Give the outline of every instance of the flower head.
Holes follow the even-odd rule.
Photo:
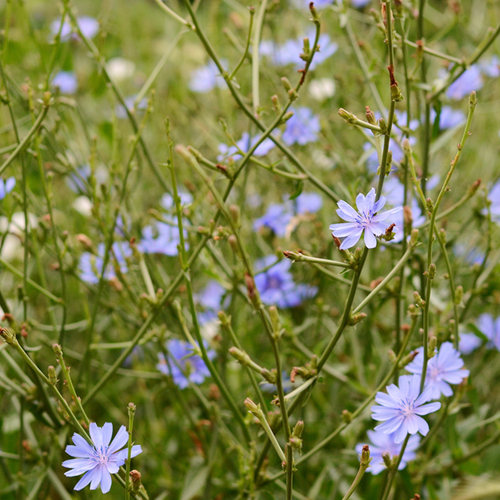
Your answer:
[[[370,466],[366,471],[376,475],[383,471],[386,467],[382,455],[387,452],[392,460],[400,454],[402,443],[395,443],[395,433],[387,434],[382,432],[370,431],[366,431],[370,440],[370,455],[371,459]],[[416,451],[420,442],[420,437],[418,434],[410,437],[401,460],[398,470],[403,470],[406,466],[408,462],[416,458]],[[361,454],[363,444],[356,445],[356,453]]]
[[[461,383],[463,379],[469,376],[469,370],[462,369],[464,362],[460,357],[460,353],[453,346],[452,342],[444,342],[440,347],[436,355],[428,361],[425,383],[426,389],[430,390],[430,399],[439,399],[441,394],[447,397],[451,396],[453,392],[449,384],[455,385]],[[421,376],[423,367],[423,347],[419,347],[417,355],[411,363],[407,365],[405,369],[411,373]]]
[[[482,73],[492,78],[498,78],[500,75],[500,60],[497,55],[493,55],[487,60],[479,63],[479,66]]]
[[[239,151],[240,149],[243,153],[247,153],[260,139],[260,133],[252,138],[246,131],[242,136],[240,140],[236,142],[237,147],[235,146],[228,146],[225,144],[220,144],[218,147],[220,155],[217,157],[217,161],[222,162],[228,157],[232,156],[235,161],[242,157]],[[255,156],[266,156],[275,146],[274,142],[268,137],[257,147],[253,154]]]
[[[216,87],[221,88],[226,88],[226,83],[217,66],[212,60],[207,65],[197,68],[191,74],[191,78],[188,86],[191,91],[199,93],[206,93]],[[221,59],[221,63],[224,68],[228,67],[227,61]]]
[[[478,321],[478,327],[481,332],[487,337],[489,341],[486,347],[491,348],[495,347],[500,351],[500,316],[495,320],[491,314],[486,313],[479,316]]]
[[[479,347],[481,346],[482,340],[473,333],[461,333],[459,343],[459,350],[462,354],[466,355],[470,354]]]
[[[318,134],[320,130],[320,125],[319,118],[313,114],[312,110],[306,107],[300,107],[291,110],[295,113],[286,123],[286,127],[282,137],[283,142],[287,145],[290,146],[294,144],[304,145],[310,142],[314,142],[318,140]]]
[[[165,193],[162,197],[160,204],[166,211],[175,210],[175,203],[173,197],[170,193]],[[186,206],[190,205],[193,201],[193,197],[190,193],[181,191],[177,193],[180,200],[181,206]]]
[[[205,363],[201,357],[195,353],[195,349],[190,343],[175,339],[170,339],[166,344],[168,355],[168,364],[163,353],[158,353],[159,363],[156,365],[158,370],[167,375],[171,375],[175,384],[181,389],[188,387],[189,383],[200,384],[204,382],[205,378],[211,375]],[[215,358],[215,351],[209,350],[207,352],[209,359]]]
[[[449,106],[443,106],[440,113],[439,118],[439,129],[442,130],[450,129],[462,124],[465,123],[466,117],[464,113],[460,110],[456,110]],[[435,121],[437,114],[435,110],[431,109],[430,119],[432,123]]]
[[[142,231],[142,238],[138,244],[138,248],[141,252],[149,254],[162,254],[170,256],[176,256],[178,253],[178,246],[180,243],[180,235],[178,227],[174,222],[168,223],[157,221],[152,225],[145,226]],[[187,232],[184,228],[184,238],[187,239]],[[186,241],[186,243],[186,250],[190,249]]]
[[[386,387],[388,393],[378,392],[374,400],[379,404],[371,407],[373,412],[372,419],[385,422],[374,429],[387,434],[394,434],[394,441],[397,445],[403,441],[408,433],[413,435],[419,432],[424,436],[429,432],[429,427],[427,423],[420,415],[425,415],[439,410],[441,406],[439,402],[424,404],[431,399],[431,388],[426,388],[420,395],[420,377],[417,375],[399,376],[399,387],[393,384]]]
[[[478,65],[473,65],[468,69],[456,80],[449,86],[446,92],[447,97],[453,100],[459,100],[470,94],[473,91],[477,91],[483,87],[483,78]]]
[[[61,93],[66,94],[73,94],[77,91],[78,83],[74,72],[70,71],[60,71],[54,78],[52,82],[52,86],[59,89]]]
[[[3,200],[6,196],[8,194],[13,190],[16,184],[16,180],[14,176],[9,178],[4,181],[4,180],[0,178],[0,200]]]
[[[98,284],[103,268],[104,263],[105,243],[100,243],[97,248],[97,255],[94,255],[89,252],[84,252],[81,256],[79,264],[80,278],[84,281],[93,284]],[[104,279],[109,280],[116,278],[113,262],[113,257],[116,258],[116,262],[123,274],[128,272],[128,267],[125,259],[133,254],[128,242],[114,242],[112,246],[111,253],[104,275]]]
[[[198,320],[201,325],[203,325],[217,318],[217,314],[222,307],[223,307],[222,300],[227,291],[220,283],[214,280],[210,280],[206,286],[202,289],[200,293],[195,295],[195,301],[203,308],[202,312],[198,313]]]
[[[127,109],[133,114],[138,111],[142,112],[146,110],[148,105],[146,97],[142,99],[137,104],[135,101],[136,97],[134,94],[133,96],[129,96],[125,98],[124,102]],[[119,104],[115,107],[115,112],[117,117],[121,119],[126,119],[128,116],[127,111],[123,105]]]
[[[285,259],[273,265],[278,259],[274,255],[270,255],[256,262],[256,270],[271,267],[255,276],[255,284],[260,294],[262,302],[267,305],[276,305],[280,308],[286,308],[295,307],[301,304],[304,300],[315,296],[318,290],[317,287],[295,283],[292,275],[289,271],[291,265],[291,261]]]
[[[346,223],[335,224],[329,225],[333,235],[339,238],[344,238],[340,248],[341,250],[350,248],[356,244],[364,230],[364,240],[367,248],[374,248],[376,245],[376,236],[382,235],[391,223],[385,221],[386,219],[402,210],[402,207],[397,207],[381,213],[378,213],[384,206],[387,200],[383,195],[375,202],[375,190],[373,187],[366,197],[362,194],[357,194],[356,203],[359,213],[350,205],[342,200],[338,202],[337,214],[344,220],[349,221]]]
[[[90,16],[79,16],[77,19],[77,23],[84,36],[91,39],[96,35],[99,30],[99,22]],[[71,39],[74,40],[78,40],[78,35],[75,33],[72,34],[72,28],[70,23],[65,20],[61,30],[61,41],[65,42]],[[52,22],[50,28],[52,36],[56,36],[59,32],[61,21],[61,17]]]
[[[83,437],[76,433],[71,437],[74,444],[66,446],[66,453],[74,458],[63,462],[62,466],[72,469],[64,473],[68,478],[85,474],[76,485],[74,489],[78,491],[82,489],[90,483],[90,489],[95,490],[100,484],[102,493],[108,493],[111,487],[111,474],[116,474],[124,463],[128,456],[128,448],[122,449],[127,444],[129,436],[125,426],[121,426],[112,442],[113,427],[112,423],[105,423],[102,428],[92,422],[89,427],[92,444],[88,443]],[[142,452],[141,445],[133,445],[131,452],[131,457],[135,457]]]

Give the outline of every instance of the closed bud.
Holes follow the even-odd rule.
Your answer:
[[[455,302],[458,306],[459,305],[462,303],[464,293],[463,286],[460,285],[456,287],[455,294]]]
[[[366,317],[367,316],[366,313],[358,313],[350,316],[349,325],[352,326],[353,326],[364,320]]]
[[[218,314],[218,316],[222,326],[226,327],[230,325],[230,316],[228,317],[224,311],[219,311]]]
[[[92,241],[89,237],[84,234],[79,234],[76,236],[76,240],[83,246],[86,251],[91,250],[93,245]]]
[[[181,156],[183,157],[183,159],[189,162],[192,161],[192,156],[191,154],[186,147],[181,144],[177,144],[175,147],[175,151]]]
[[[309,4],[309,8],[312,16],[312,20],[315,21],[319,21],[321,16],[321,15],[318,11],[314,5],[314,2],[310,2]]]
[[[391,469],[393,464],[392,463],[391,457],[389,453],[388,452],[384,452],[383,451],[382,456],[384,463],[388,469]]]
[[[349,123],[354,124],[356,123],[358,119],[357,118],[354,114],[349,112],[343,108],[340,108],[338,111],[339,116],[345,120]]]
[[[232,347],[228,350],[232,357],[233,357],[240,363],[243,365],[247,365],[250,360],[250,358],[248,354],[236,347]]]
[[[428,359],[430,359],[433,357],[434,357],[437,345],[437,337],[433,336],[431,336],[428,343]]]
[[[18,344],[15,334],[13,332],[6,328],[0,327],[0,337],[8,344],[14,346]]]
[[[469,100],[469,108],[473,110],[475,109],[477,102],[477,96],[475,91],[473,91],[470,93]]]
[[[479,179],[475,181],[469,189],[468,191],[468,195],[470,196],[474,195],[477,191],[481,183],[481,179]]]
[[[394,351],[392,349],[388,351],[388,355],[390,360],[393,364],[397,362],[397,357]]]
[[[431,280],[435,278],[436,274],[436,266],[433,262],[429,267],[429,270],[425,273],[423,274],[425,275]]]
[[[230,235],[228,238],[228,242],[232,250],[235,254],[235,255],[239,256],[239,251],[240,251],[238,243],[238,241],[235,235]]]
[[[409,354],[402,358],[398,365],[399,370],[400,369],[404,369],[407,365],[413,361],[418,354],[418,350],[417,352],[416,350],[409,353]]]
[[[255,404],[250,398],[247,398],[244,403],[251,414],[258,418],[264,417],[263,416],[263,415],[260,405]]]
[[[43,105],[46,107],[51,105],[51,94],[49,91],[45,91],[43,95]]]
[[[294,101],[298,98],[298,94],[296,90],[294,89],[292,89],[287,92],[289,97],[289,99],[292,103]]]
[[[280,123],[281,124],[282,124],[286,123],[289,119],[293,117],[294,114],[293,111],[288,111],[283,117]]]
[[[283,86],[285,90],[286,91],[288,92],[293,89],[292,88],[290,81],[285,77],[282,77],[281,80]]]
[[[192,155],[198,159],[202,159],[203,157],[201,153],[198,150],[191,146],[188,146],[187,149]]]
[[[415,228],[416,229],[412,229],[410,239],[410,246],[415,246],[418,242],[419,230]]]
[[[234,227],[239,228],[241,225],[241,214],[240,210],[238,206],[234,204],[231,204],[229,208],[230,215],[233,223]]]
[[[56,370],[55,370],[54,366],[49,366],[48,369],[48,375],[49,383],[54,386],[56,385],[58,381],[57,376]]]
[[[387,124],[384,118],[380,118],[378,121],[379,126],[381,129],[381,134],[384,135],[387,133]]]
[[[281,109],[281,104],[277,95],[273,95],[271,98],[271,100],[273,104],[274,109],[277,114],[280,113]]]
[[[434,204],[432,200],[433,199],[427,198],[426,201],[426,208],[429,213],[432,214],[434,209]]]
[[[301,420],[299,420],[294,427],[292,435],[299,438],[301,437],[304,429],[304,422]]]
[[[369,123],[373,125],[377,125],[377,121],[375,115],[368,105],[365,108],[365,115],[368,122]]]
[[[142,482],[142,477],[140,472],[136,470],[132,470],[130,473],[132,491],[137,492],[140,490]]]
[[[60,345],[56,343],[55,342],[52,346],[52,347],[57,359],[60,360],[63,356],[63,354],[62,349]]]
[[[425,302],[417,291],[414,291],[413,295],[415,302],[418,307],[423,307],[425,304]]]
[[[273,336],[277,341],[280,337],[281,333],[281,324],[279,314],[277,307],[273,305],[269,307],[269,311],[272,325],[273,329]]]
[[[366,466],[366,468],[369,464],[371,460],[370,455],[370,450],[368,445],[364,445],[362,449],[362,452],[360,456],[361,460],[361,465]]]
[[[135,415],[136,409],[136,405],[132,402],[127,405],[127,409],[129,417],[133,415]]]
[[[442,243],[445,244],[446,244],[446,230],[443,228],[441,228],[439,232],[439,237]]]
[[[346,424],[348,424],[352,422],[352,413],[347,410],[343,410],[342,413],[342,421]]]

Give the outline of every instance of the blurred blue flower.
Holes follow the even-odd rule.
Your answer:
[[[488,193],[487,199],[491,202],[489,209],[490,209],[491,217],[492,221],[493,221],[500,225],[500,181],[497,181],[491,188]],[[487,214],[487,210],[485,208],[482,212],[484,216]]]
[[[400,376],[398,382],[399,386],[392,384],[386,387],[388,394],[381,392],[376,393],[375,401],[379,404],[371,407],[373,412],[372,417],[375,420],[385,422],[374,429],[387,434],[394,434],[394,443],[399,444],[405,439],[408,433],[414,435],[418,432],[425,436],[429,432],[429,427],[427,423],[421,416],[437,411],[441,408],[441,403],[438,402],[426,404],[431,398],[432,387],[427,387],[420,395],[420,377],[418,375]]]
[[[402,443],[396,444],[394,433],[389,434],[369,430],[367,433],[370,440],[369,444],[371,461],[368,470],[366,471],[376,475],[386,469],[382,454],[388,453],[392,461],[399,456],[402,447]],[[418,434],[410,437],[399,465],[398,470],[403,470],[409,462],[416,458],[416,451],[420,443],[420,437]],[[361,455],[363,444],[359,443],[356,447],[356,452]]]
[[[293,389],[294,385],[291,381],[289,376],[286,371],[282,371],[282,385],[284,393],[288,393]],[[262,390],[262,391],[273,394],[277,394],[277,385],[267,382],[260,382],[259,384]]]
[[[202,384],[206,377],[210,377],[210,373],[205,363],[201,357],[195,353],[195,349],[190,343],[176,339],[169,339],[166,344],[166,348],[168,352],[168,364],[162,352],[158,353],[159,362],[156,366],[158,370],[167,375],[171,375],[175,384],[181,389],[187,388],[190,382],[196,384]],[[210,360],[214,359],[216,353],[209,349],[207,353]]]
[[[453,391],[449,384],[456,385],[461,383],[463,379],[469,376],[469,370],[463,369],[464,363],[460,356],[460,352],[456,350],[451,342],[443,342],[436,354],[428,362],[425,383],[425,388],[430,391],[430,399],[439,399],[441,394],[447,397],[453,395]],[[404,368],[411,373],[416,374],[421,378],[423,367],[423,346],[417,349],[418,353],[412,362]]]
[[[60,71],[54,78],[52,82],[52,86],[59,89],[62,94],[73,94],[77,91],[78,87],[77,79],[73,71]]]
[[[273,65],[279,67],[294,64],[299,69],[305,67],[305,61],[300,58],[300,55],[303,51],[303,37],[295,40],[289,40],[282,44],[277,44],[271,41],[263,41],[259,47],[261,55],[268,57]],[[321,50],[315,54],[309,69],[312,70],[332,56],[338,49],[338,45],[330,39],[329,35],[325,34],[321,34],[318,40],[318,44]],[[315,33],[311,30],[307,35],[311,45],[314,43]]]
[[[84,36],[91,39],[99,32],[99,22],[90,16],[79,16],[77,19],[77,23]],[[64,42],[70,39],[77,40],[79,36],[75,33],[72,34],[72,30],[70,22],[65,19],[61,32],[61,41]],[[52,22],[50,28],[52,36],[56,36],[59,31],[61,23],[61,19],[60,17]]]
[[[169,211],[175,209],[175,205],[173,197],[170,193],[165,193],[162,197],[160,204],[165,210]],[[186,192],[179,191],[178,194],[180,201],[181,205],[184,206],[190,205],[193,201],[193,197],[190,193]]]
[[[259,134],[250,139],[250,135],[246,132],[244,132],[240,140],[236,142],[237,146],[229,146],[225,144],[221,144],[217,147],[220,153],[216,160],[220,162],[231,156],[235,161],[242,157],[238,151],[240,150],[246,153],[259,141],[261,135]],[[253,154],[255,156],[266,156],[275,146],[274,142],[268,137],[257,147]]]
[[[366,151],[372,150],[371,154],[367,159],[367,166],[370,172],[376,173],[378,169],[379,165],[379,160],[377,152],[374,147],[370,142],[366,142],[363,146],[363,150]],[[389,149],[392,153],[392,158],[394,162],[399,163],[404,159],[405,155],[403,150],[395,140],[391,138],[389,142]],[[409,141],[412,148],[416,143],[416,138],[410,135]]]
[[[317,8],[320,8],[325,7],[332,4],[336,0],[315,0],[313,5]],[[303,7],[309,9],[310,0],[293,0],[293,3],[298,7]]]
[[[277,237],[285,237],[287,229],[295,214],[302,215],[308,213],[314,213],[321,209],[323,201],[320,195],[316,193],[303,193],[295,199],[288,201],[282,204],[271,204],[264,215],[254,221],[253,226],[254,230],[257,231],[264,227],[271,229]]]
[[[351,5],[355,8],[362,8],[369,4],[370,4],[371,0],[351,0]]]
[[[477,264],[481,264],[484,258],[484,253],[478,249],[474,247],[470,248],[461,243],[456,243],[453,248],[455,254],[460,257],[466,262],[471,265]]]
[[[500,75],[500,60],[497,55],[493,55],[487,60],[480,62],[479,66],[482,73],[492,78],[498,78]]]
[[[177,224],[172,222],[172,224],[156,221],[155,223],[144,227],[142,231],[142,238],[138,245],[138,249],[142,252],[148,254],[162,254],[170,256],[176,256],[178,253],[178,246],[180,242],[179,230]],[[189,246],[187,242],[187,232],[184,228],[184,235],[186,246],[186,250],[188,250]]]
[[[336,211],[340,218],[349,222],[329,225],[333,235],[339,238],[345,238],[340,247],[341,250],[350,248],[356,244],[364,230],[364,241],[367,248],[375,248],[377,242],[376,237],[382,235],[392,222],[383,222],[389,217],[402,210],[401,206],[379,213],[386,203],[387,199],[382,195],[378,201],[375,201],[375,190],[373,187],[366,197],[362,194],[357,194],[356,203],[359,213],[350,205],[342,200],[337,203],[339,208]]]
[[[314,297],[318,291],[317,287],[303,284],[296,284],[289,270],[291,266],[291,261],[284,259],[273,265],[278,259],[273,254],[261,259],[256,262],[256,272],[272,266],[263,272],[261,272],[255,276],[255,284],[260,294],[262,302],[267,305],[275,305],[282,309],[287,308],[295,307],[301,304],[304,300]]]
[[[397,124],[402,127],[406,127],[407,125],[407,113],[408,112],[404,111],[395,110],[395,114],[397,119]],[[411,119],[410,122],[409,126],[410,130],[414,131],[418,128],[420,124],[419,120],[415,119]]]
[[[6,196],[8,194],[13,190],[16,184],[16,180],[15,177],[11,177],[4,181],[4,179],[0,178],[0,200],[3,200]]]
[[[86,194],[88,190],[88,180],[92,173],[90,165],[84,164],[76,169],[76,171],[70,173],[66,178],[66,183],[69,188],[74,192],[78,194]]]
[[[482,340],[476,335],[472,333],[461,333],[459,343],[459,350],[462,354],[467,355],[471,354],[475,350],[482,345]]]
[[[443,106],[440,113],[439,122],[439,126],[440,130],[444,130],[448,129],[453,128],[465,122],[466,118],[465,114],[460,110],[456,110],[449,106]],[[430,119],[432,124],[435,121],[437,114],[435,110],[431,108]]]
[[[204,288],[194,297],[197,304],[199,304],[203,309],[203,311],[198,313],[198,320],[201,326],[217,318],[218,312],[223,308],[222,299],[227,292],[225,288],[218,282],[214,280],[210,280]]]
[[[134,109],[135,100],[136,96],[130,96],[125,98],[125,104],[127,109],[132,113],[140,111],[141,112],[146,110],[148,105],[146,97],[142,99],[137,104]],[[127,111],[123,105],[117,104],[115,110],[116,116],[120,119],[126,119],[128,116]]]
[[[500,351],[500,317],[496,317],[496,321],[491,314],[485,313],[478,317],[477,325],[479,329],[488,339],[487,348],[491,349],[494,347]]]
[[[89,252],[85,252],[81,255],[79,264],[80,278],[87,283],[98,284],[103,268],[103,261],[105,249],[105,243],[100,243],[97,248],[97,256]],[[124,274],[128,272],[128,267],[125,260],[133,254],[128,242],[114,242],[112,246],[112,251],[104,275],[104,279],[109,280],[116,278],[113,255],[115,256],[121,272]]]
[[[467,96],[473,91],[479,91],[483,86],[483,78],[478,65],[472,65],[469,69],[464,72],[459,78],[450,85],[446,91],[447,97],[453,100],[459,100]]]
[[[206,93],[216,87],[221,88],[226,88],[226,83],[217,66],[212,60],[206,65],[198,68],[192,71],[190,81],[188,86],[191,91],[199,93]],[[228,68],[228,62],[222,58],[221,63],[224,68]]]
[[[105,423],[102,428],[91,422],[89,428],[89,433],[93,444],[88,443],[83,437],[76,433],[71,437],[74,444],[66,447],[66,453],[75,458],[62,462],[63,467],[72,469],[64,473],[68,478],[84,474],[73,490],[79,491],[90,483],[90,489],[95,490],[100,484],[102,493],[108,493],[112,484],[111,474],[117,473],[128,457],[128,448],[122,449],[127,445],[129,436],[125,426],[121,426],[112,442],[113,428],[112,423]],[[141,445],[134,445],[131,450],[131,457],[135,457],[142,452]]]
[[[286,123],[285,131],[282,136],[282,140],[286,145],[290,146],[294,144],[304,145],[310,142],[314,142],[318,140],[318,135],[320,131],[320,122],[318,116],[314,114],[310,108],[304,107],[300,107],[298,108],[292,108],[294,114]]]

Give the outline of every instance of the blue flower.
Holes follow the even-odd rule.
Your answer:
[[[81,193],[85,194],[88,190],[88,180],[91,174],[92,174],[92,170],[88,164],[86,164],[77,168],[75,172],[71,172],[67,178],[66,176],[66,183],[69,188],[75,193],[81,194]]]
[[[282,373],[282,385],[284,393],[288,393],[293,389],[294,385],[291,381],[289,375],[284,370]],[[260,382],[259,384],[262,390],[262,391],[273,394],[277,394],[277,385],[267,382]]]
[[[320,129],[320,122],[318,116],[313,114],[312,110],[306,107],[291,109],[295,113],[286,123],[286,127],[282,137],[283,142],[287,145],[290,146],[294,144],[304,145],[310,142],[315,142],[318,140],[318,136]]]
[[[97,256],[89,252],[85,252],[81,255],[79,264],[80,278],[84,281],[93,284],[98,284],[102,272],[105,247],[105,243],[100,243],[97,248]],[[104,275],[104,279],[109,280],[117,278],[114,270],[113,253],[120,268],[121,273],[125,274],[129,271],[125,260],[132,255],[132,251],[129,246],[128,242],[114,242],[112,246],[112,253],[108,262]]]
[[[368,168],[371,172],[376,173],[380,164],[379,159],[377,152],[371,143],[369,141],[362,146],[364,151],[371,151],[370,155],[366,158]],[[403,150],[395,140],[391,138],[389,142],[389,149],[392,153],[393,162],[400,163],[404,159],[405,155]],[[409,141],[412,148],[416,143],[416,138],[410,135]]]
[[[450,129],[462,124],[465,123],[466,117],[464,113],[460,110],[456,110],[449,106],[443,106],[440,113],[439,122],[439,129],[442,130]],[[430,119],[432,124],[435,121],[437,114],[435,110],[431,108]]]
[[[217,66],[212,60],[206,65],[195,69],[191,74],[191,78],[188,86],[191,91],[199,93],[206,93],[216,87],[221,88],[226,88],[226,83]],[[226,69],[228,65],[226,60],[221,60],[221,64]]]
[[[175,205],[174,200],[172,195],[166,192],[162,197],[160,204],[165,210],[169,211],[175,209]],[[178,192],[179,197],[181,206],[185,206],[190,205],[193,201],[193,197],[190,193],[184,192]]]
[[[497,181],[489,191],[487,197],[491,204],[490,207],[491,219],[495,222],[500,225],[500,181]],[[485,216],[487,212],[485,208],[482,212]]]
[[[170,224],[157,221],[152,225],[145,226],[142,231],[142,238],[138,245],[138,249],[142,252],[148,254],[162,254],[170,256],[176,256],[178,253],[178,246],[180,243],[180,238],[178,226],[173,222]],[[185,241],[187,238],[187,232],[184,228],[184,233]],[[186,241],[186,250],[188,250],[189,246]]]
[[[91,39],[96,35],[99,30],[99,22],[90,16],[79,16],[77,19],[77,23],[84,36]],[[72,34],[72,29],[71,25],[68,21],[64,21],[61,33],[61,41],[66,43],[70,38],[73,40],[78,40],[78,36],[76,33]],[[59,31],[61,23],[61,18],[58,18],[51,23],[50,31],[53,36],[56,36]]]
[[[293,199],[295,211],[298,214],[315,213],[319,211],[322,207],[323,203],[322,198],[319,194],[311,192],[304,192],[298,196],[294,201]]]
[[[258,142],[261,136],[259,134],[250,139],[250,136],[246,131],[242,136],[240,140],[236,142],[237,146],[228,146],[225,144],[220,144],[218,147],[220,154],[217,158],[217,161],[221,162],[231,155],[235,161],[242,157],[238,150],[240,150],[246,153]],[[252,155],[257,156],[263,156],[267,155],[269,151],[275,147],[274,143],[268,136],[257,148]]]
[[[63,461],[62,466],[71,469],[64,474],[69,477],[84,475],[75,486],[74,490],[79,491],[90,483],[90,489],[95,490],[100,484],[102,493],[108,493],[111,487],[111,474],[117,473],[128,457],[128,448],[122,449],[128,442],[129,436],[125,426],[121,426],[112,442],[110,443],[113,432],[113,424],[105,423],[101,429],[93,421],[88,428],[92,442],[90,445],[81,435],[75,433],[72,438],[74,445],[66,446],[66,453],[75,459]],[[135,457],[142,452],[141,445],[133,445],[131,452],[131,457]]]
[[[52,82],[52,86],[59,89],[61,93],[66,94],[73,94],[78,90],[78,85],[76,77],[73,71],[60,71],[54,78]]]
[[[446,92],[447,97],[453,100],[459,100],[467,96],[473,91],[477,91],[483,87],[483,78],[478,65],[473,65],[468,69],[462,75],[449,86]]]
[[[373,187],[366,197],[362,194],[357,194],[356,203],[359,213],[349,204],[342,200],[337,203],[339,208],[336,211],[340,218],[349,222],[346,223],[335,224],[329,225],[333,235],[339,238],[345,238],[342,242],[340,249],[342,250],[350,248],[356,244],[364,230],[364,241],[367,248],[375,248],[376,244],[376,236],[382,235],[392,222],[384,222],[388,217],[392,216],[402,210],[402,207],[397,207],[381,213],[378,213],[384,206],[387,200],[383,195],[379,200],[375,202],[375,190]]]
[[[480,69],[482,73],[490,77],[494,78],[498,78],[500,75],[500,60],[495,54],[489,60],[481,62],[479,64]]]
[[[425,404],[431,399],[431,393],[432,389],[428,386],[420,395],[420,377],[417,375],[399,376],[399,387],[393,384],[386,387],[388,394],[381,392],[376,393],[375,401],[379,404],[371,407],[373,412],[372,417],[375,420],[385,422],[374,429],[387,434],[394,434],[394,441],[397,445],[404,440],[408,433],[414,435],[418,432],[425,436],[429,432],[429,427],[427,423],[421,416],[437,411],[441,408],[441,403],[437,402]]]
[[[297,69],[305,67],[305,61],[300,58],[300,55],[303,51],[303,37],[295,40],[289,40],[282,44],[277,44],[271,41],[263,41],[259,47],[261,55],[268,57],[271,61],[273,65],[279,67],[294,64]],[[321,34],[318,40],[318,44],[320,47],[320,51],[315,53],[314,57],[309,69],[312,70],[325,61],[337,51],[338,47],[336,43],[331,41],[329,35],[325,34]],[[315,39],[315,33],[311,31],[307,36],[309,38],[311,47]]]
[[[500,316],[495,320],[491,314],[486,313],[479,316],[478,321],[478,327],[481,332],[487,337],[489,341],[487,345],[489,349],[496,347],[500,352]]]
[[[370,0],[351,0],[351,5],[355,8],[362,8],[369,4],[372,1]]]
[[[225,288],[218,282],[214,280],[210,280],[203,290],[200,293],[195,295],[195,300],[204,310],[198,314],[198,320],[201,325],[205,324],[217,318],[217,313],[221,310],[222,304],[221,305],[222,299],[227,292]]]
[[[397,124],[401,127],[406,127],[407,125],[407,113],[408,112],[404,111],[395,110],[395,114],[397,119]],[[410,122],[409,126],[410,130],[414,131],[415,130],[419,127],[420,123],[417,119],[411,119]]]
[[[3,200],[6,196],[8,194],[13,190],[16,184],[16,181],[15,177],[11,177],[4,181],[1,177],[0,180],[0,200]]]
[[[255,284],[260,294],[262,302],[267,305],[276,305],[281,309],[299,306],[306,299],[314,297],[318,291],[317,287],[295,283],[292,275],[289,271],[292,263],[288,260],[284,259],[274,265],[277,260],[275,255],[270,255],[256,262],[256,269],[257,271],[273,266],[263,272],[261,272],[255,276]]]
[[[444,342],[440,347],[437,353],[428,362],[425,383],[425,388],[430,391],[430,399],[439,399],[441,394],[447,397],[452,395],[453,391],[449,384],[455,385],[461,383],[463,379],[469,376],[469,370],[463,369],[464,363],[460,357],[460,353],[453,346],[452,342]],[[416,350],[418,353],[412,362],[407,365],[405,369],[411,373],[421,376],[423,367],[423,346]]]
[[[288,206],[281,204],[271,204],[264,215],[254,221],[253,226],[254,230],[257,231],[265,226],[270,229],[279,237],[284,237],[287,231],[287,227],[292,219],[293,215]]]
[[[384,453],[388,453],[391,460],[397,458],[401,451],[402,443],[395,443],[395,433],[389,434],[369,430],[367,433],[370,440],[370,456],[371,460],[370,465],[366,471],[376,475],[383,471],[386,467],[382,455]],[[420,442],[420,437],[418,434],[410,437],[401,460],[398,470],[403,470],[409,462],[416,458],[416,451]],[[361,455],[363,444],[356,445],[356,452]]]
[[[163,353],[158,353],[159,363],[156,365],[158,370],[167,375],[171,375],[175,384],[181,389],[188,387],[189,383],[200,384],[204,382],[205,378],[211,375],[205,363],[201,357],[195,353],[195,349],[190,343],[175,339],[170,339],[166,344],[168,355],[168,364]],[[207,354],[211,361],[216,355],[214,351],[208,349]]]
[[[136,96],[134,95],[125,98],[125,105],[128,110],[132,113],[139,111],[145,111],[147,108],[147,102],[146,98],[144,98],[136,104],[135,103]],[[115,112],[117,117],[121,119],[126,119],[128,116],[127,112],[124,106],[119,103],[115,108]]]
[[[462,258],[467,263],[471,265],[478,264],[480,265],[484,259],[484,253],[478,249],[474,247],[470,248],[460,243],[456,243],[454,247],[454,253],[458,256]]]
[[[462,354],[467,355],[471,354],[475,350],[482,345],[482,340],[473,333],[461,333],[459,343],[459,350]]]

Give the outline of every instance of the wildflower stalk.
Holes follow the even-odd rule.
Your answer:
[[[249,8],[250,18],[249,23],[248,34],[245,47],[241,57],[237,64],[229,76],[229,80],[233,79],[243,64],[248,55],[250,43],[252,32],[253,22],[255,11],[256,10],[252,7]],[[259,40],[260,38],[260,32],[259,34]],[[260,10],[259,15],[260,17]]]
[[[384,493],[380,500],[387,500],[389,496],[395,477],[402,459],[407,445],[411,435],[408,433],[404,441],[403,441],[401,449],[397,459],[393,466],[389,472],[388,478],[385,487]]]
[[[294,262],[305,262],[323,264],[323,265],[341,267],[347,269],[351,269],[352,267],[350,264],[343,262],[326,259],[319,258],[306,255],[300,252],[284,251],[285,258],[286,257]]]
[[[66,13],[68,9],[68,0],[63,0],[63,11],[60,20],[60,24],[57,33],[54,38],[54,45],[49,62],[45,84],[45,91],[49,91],[50,79],[51,75],[54,68],[61,45],[61,36],[62,32],[65,22]]]
[[[254,32],[252,58],[252,93],[254,113],[258,116],[258,110],[260,106],[259,87],[259,52],[262,29],[268,0],[261,0]]]
[[[156,4],[165,12],[171,17],[185,26],[191,30],[193,29],[193,26],[186,20],[177,14],[170,8],[161,0],[155,0]]]
[[[131,463],[132,443],[132,439],[134,419],[135,414],[136,410],[136,405],[129,403],[128,408],[129,423],[128,430],[129,437],[128,442],[128,449],[126,467],[125,481],[125,485],[126,499],[129,500],[130,498],[130,471]]]
[[[369,465],[371,460],[370,458],[369,445],[364,445],[361,455],[361,459],[359,469],[348,491],[345,495],[342,500],[349,500],[349,499],[357,488]]]
[[[472,92],[469,98],[469,108],[468,115],[461,141],[457,148],[458,150],[453,160],[437,198],[433,205],[430,221],[429,235],[427,253],[427,276],[425,302],[423,320],[423,362],[421,384],[420,390],[422,391],[424,387],[428,361],[428,351],[427,347],[429,332],[429,316],[430,300],[432,288],[432,283],[435,273],[435,266],[432,262],[433,240],[433,234],[436,230],[435,225],[437,212],[447,188],[461,155],[463,148],[468,137],[473,115],[477,101],[475,92]]]
[[[445,60],[453,62],[458,65],[464,65],[466,61],[435,50],[423,45],[423,47],[405,38],[402,38],[402,44],[410,46],[414,48],[421,49],[427,54]]]
[[[352,281],[349,280],[341,276],[334,273],[322,266],[318,264],[314,263],[313,266],[314,267],[321,272],[327,276],[328,276],[334,280],[348,285],[351,285]],[[363,291],[366,292],[371,293],[372,289],[371,288],[367,286],[362,284],[358,284],[358,289]]]
[[[230,407],[235,417],[241,428],[246,441],[250,442],[251,438],[248,429],[236,404],[223,381],[208,356],[201,334],[197,317],[196,308],[194,301],[191,278],[185,246],[183,230],[182,214],[180,200],[177,190],[177,185],[173,160],[173,144],[170,138],[170,128],[168,120],[166,124],[169,153],[169,158],[166,165],[170,168],[173,193],[173,195],[178,223],[180,244],[179,242],[179,258],[183,272],[191,315],[195,334],[201,355],[209,371],[227,403]],[[200,170],[204,173],[201,167]]]

